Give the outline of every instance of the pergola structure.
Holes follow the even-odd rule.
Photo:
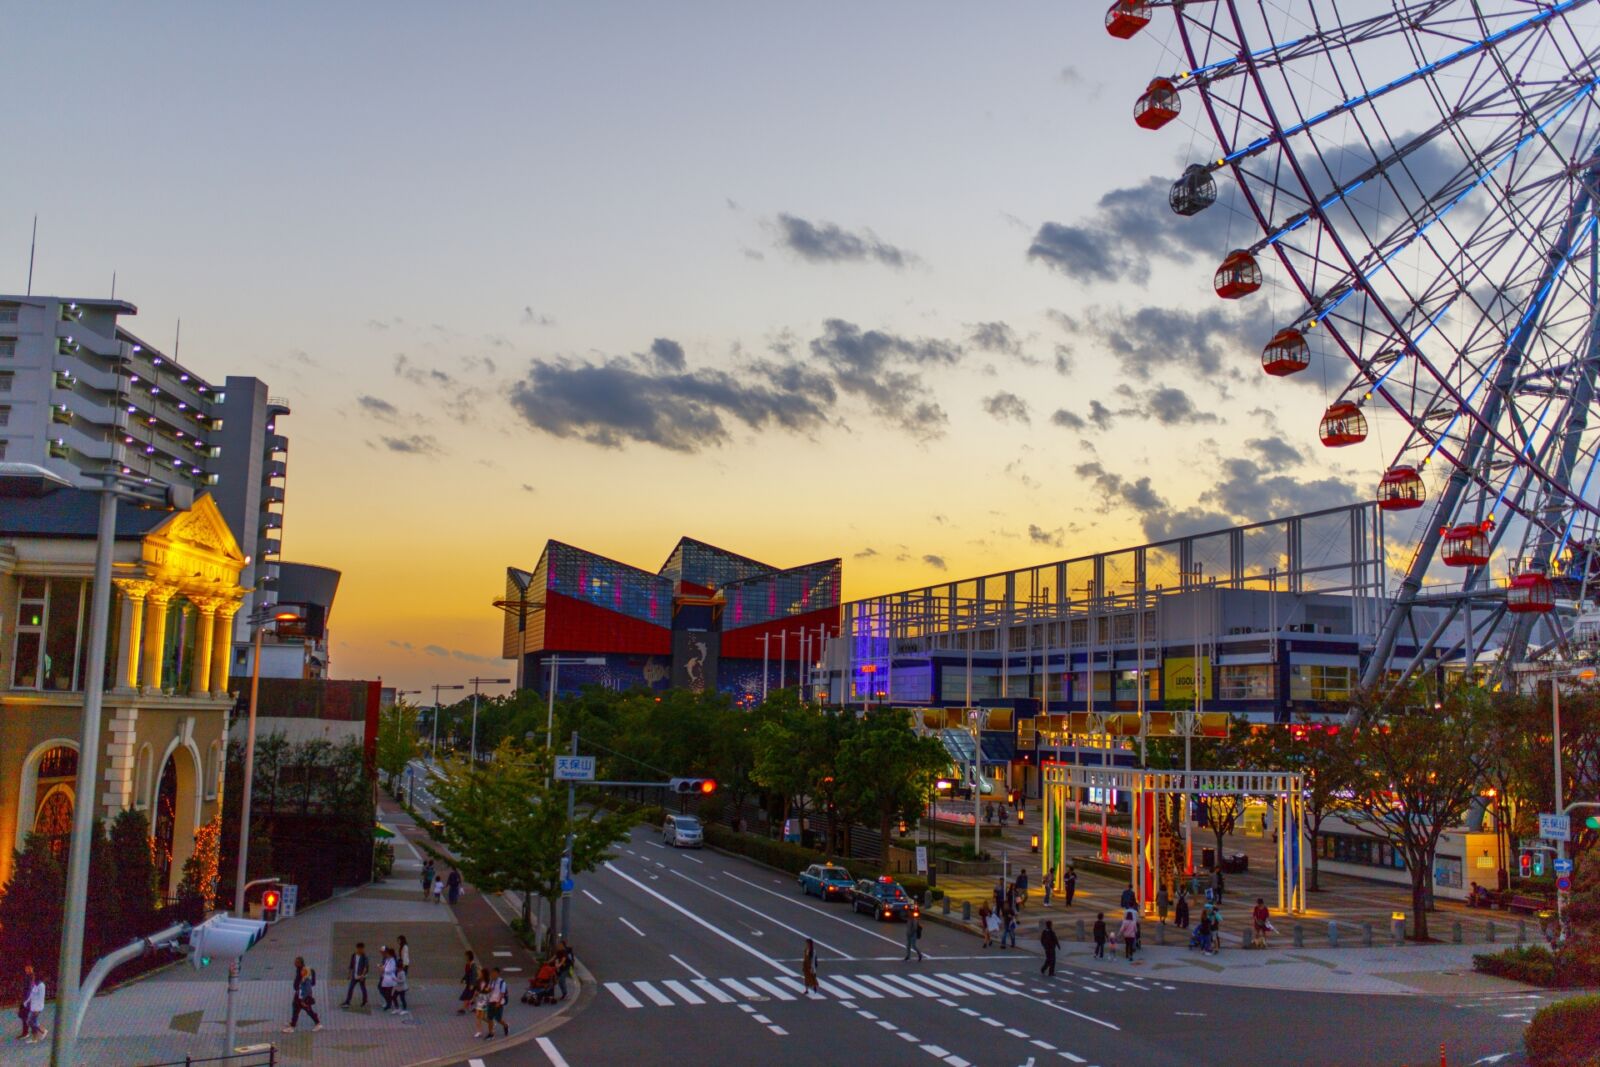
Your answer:
[[[1057,892],[1063,888],[1067,836],[1073,825],[1070,817],[1080,790],[1099,790],[1106,805],[1116,793],[1129,796],[1131,825],[1128,859],[1130,883],[1142,910],[1151,910],[1159,888],[1166,887],[1169,897],[1175,900],[1181,875],[1191,864],[1182,847],[1182,828],[1191,818],[1194,799],[1212,796],[1254,797],[1273,801],[1279,830],[1276,863],[1278,910],[1299,913],[1305,909],[1305,858],[1300,829],[1304,824],[1304,794],[1302,777],[1294,773],[1267,771],[1158,770],[1135,768],[1047,764],[1043,769],[1043,836],[1045,866]],[[1109,849],[1102,845],[1103,858],[1109,859]]]

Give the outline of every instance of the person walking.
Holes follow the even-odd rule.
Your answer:
[[[1002,925],[1001,914],[997,911],[990,911],[985,919],[985,932],[984,947],[992,947],[996,938],[1002,934]]]
[[[802,960],[802,970],[804,994],[809,997],[814,992],[820,993],[816,967],[816,955],[813,939],[806,938]]]
[[[485,1034],[485,1025],[488,1015],[489,983],[487,977],[482,977],[474,987],[473,1008],[476,1024],[474,1038],[483,1038]]]
[[[1138,925],[1131,912],[1124,914],[1124,918],[1119,925],[1118,934],[1124,943],[1125,957],[1128,962],[1133,962],[1138,932]]]
[[[282,1029],[284,1033],[295,1033],[301,1013],[309,1016],[313,1023],[313,1031],[321,1031],[320,1019],[314,1009],[315,972],[307,967],[302,957],[296,957],[294,963],[291,1017],[289,1024]]]
[[[45,1008],[47,990],[45,982],[35,973],[31,964],[25,968],[27,983],[24,998],[24,1040],[30,1043],[35,1043],[47,1036],[47,1030],[40,1024]]]
[[[496,1024],[500,1026],[503,1036],[509,1036],[509,1026],[504,1020],[504,1014],[509,995],[507,984],[502,976],[500,968],[494,967],[490,973],[487,1006],[485,1041],[493,1038]]]
[[[997,879],[993,892],[995,910],[998,911],[1002,909],[1006,901],[1007,888],[1003,877]]]
[[[1044,963],[1040,969],[1041,973],[1054,978],[1056,967],[1056,958],[1060,943],[1059,937],[1054,930],[1052,920],[1046,920],[1039,939],[1044,952]]]
[[[1050,868],[1043,872],[1043,903],[1047,908],[1051,903],[1055,877],[1055,868]]]
[[[462,986],[458,999],[459,1005],[456,1014],[465,1015],[481,978],[480,968],[473,951],[467,950],[465,954],[465,961],[464,970],[461,978]]]
[[[907,928],[905,940],[906,951],[904,959],[909,962],[914,951],[918,961],[922,961],[923,957],[919,945],[922,929],[918,915],[912,914],[907,916]]]
[[[395,1009],[393,990],[398,970],[398,966],[393,950],[384,945],[381,950],[380,993],[385,1005],[385,1013],[393,1013]]]
[[[1120,899],[1120,906],[1124,911],[1136,908],[1138,904],[1136,896],[1132,887],[1128,886],[1123,889]]]
[[[1159,920],[1160,924],[1165,925],[1170,908],[1171,900],[1164,884],[1158,891],[1156,902]]]
[[[458,869],[451,867],[446,883],[449,904],[454,905],[458,902],[462,891],[463,879]]]
[[[444,880],[436,874],[432,886],[432,902],[436,905],[441,904],[443,900],[444,888]]]
[[[1077,874],[1075,866],[1069,868],[1064,881],[1065,906],[1072,907],[1077,881]]]
[[[1027,900],[1029,885],[1027,872],[1025,868],[1019,871],[1014,887],[1016,907],[1019,912]]]
[[[1180,887],[1174,911],[1174,918],[1175,924],[1178,928],[1187,929],[1189,925],[1190,917],[1188,897],[1187,891]]]
[[[1270,913],[1262,898],[1258,898],[1252,913],[1252,943],[1255,947],[1265,949],[1269,947],[1267,936],[1270,929]]]
[[[563,938],[558,942],[553,961],[556,967],[556,979],[560,994],[560,1000],[564,1001],[568,994],[567,982],[573,970],[575,955]]]
[[[364,943],[358,942],[348,962],[348,982],[346,998],[340,1007],[350,1008],[354,992],[359,988],[362,996],[361,1007],[368,1007],[368,993],[366,982],[370,967],[369,959],[365,952]]]
[[[983,935],[982,947],[990,948],[990,935],[989,918],[992,913],[986,900],[980,904],[977,914],[978,924]]]
[[[395,952],[398,972],[408,973],[411,965],[411,956],[406,936],[402,934],[397,936],[397,945]]]
[[[1093,927],[1093,937],[1095,945],[1094,956],[1098,959],[1104,959],[1108,935],[1108,929],[1103,912],[1098,914]]]
[[[1001,942],[1001,948],[1016,948],[1016,935],[1019,923],[1015,911],[1008,909],[1003,915],[1003,932]]]
[[[410,1016],[407,998],[409,987],[409,965],[396,968],[395,982],[392,990],[393,1002],[396,1007],[396,1013],[403,1016]]]
[[[435,875],[434,861],[430,858],[425,861],[420,877],[423,901],[427,901],[430,895]]]

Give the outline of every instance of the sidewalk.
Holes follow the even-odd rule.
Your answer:
[[[423,863],[404,838],[416,830],[408,817],[387,807],[380,817],[396,832],[396,867],[389,880],[333,898],[276,925],[244,958],[236,1001],[237,1044],[276,1043],[280,1063],[329,1067],[356,1062],[398,1067],[447,1058],[458,1060],[530,1039],[578,1002],[577,988],[562,1005],[534,1008],[517,1002],[535,965],[485,897],[468,887],[456,907],[423,902],[418,877]],[[219,961],[199,972],[184,962],[96,998],[87,1014],[78,1046],[82,1063],[119,1067],[224,1054],[227,968]],[[475,1017],[455,1015],[464,952],[470,946],[486,966],[502,966],[513,998],[505,1013],[512,1035],[492,1041],[474,1041]],[[407,937],[412,957],[409,1018],[384,1013],[377,986],[381,945],[394,945],[401,934]],[[296,955],[317,971],[316,1008],[324,1027],[318,1033],[304,1017],[296,1034],[280,1033],[288,1021],[291,976]],[[356,941],[364,941],[373,964],[368,983],[371,1006],[343,1009],[346,963]],[[0,1065],[48,1064],[49,1041],[24,1046],[8,1036],[0,1040]]]

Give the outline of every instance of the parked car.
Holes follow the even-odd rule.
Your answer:
[[[697,816],[684,814],[670,814],[665,817],[662,829],[662,837],[665,844],[672,847],[703,848],[703,826]]]
[[[811,865],[801,872],[797,880],[803,893],[820,897],[825,901],[850,899],[853,888],[853,880],[846,869],[829,863]]]
[[[890,876],[884,875],[875,880],[865,879],[856,882],[851,894],[853,911],[871,914],[876,920],[898,919],[905,920],[916,916],[918,912],[916,904]]]

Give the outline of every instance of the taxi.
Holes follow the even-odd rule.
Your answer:
[[[858,881],[851,892],[852,910],[871,914],[878,920],[896,919],[907,920],[917,917],[919,909],[900,885],[886,874],[875,880],[865,879]]]
[[[831,863],[812,864],[799,874],[797,881],[800,888],[804,894],[817,896],[824,900],[847,900],[852,898],[852,879],[847,870]]]

